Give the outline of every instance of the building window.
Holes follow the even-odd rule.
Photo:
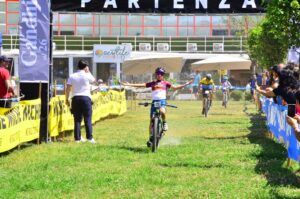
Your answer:
[[[196,16],[195,18],[195,22],[196,26],[204,26],[209,27],[210,23],[210,17],[208,16]]]
[[[151,36],[160,36],[160,29],[158,28],[149,27],[145,27],[144,31],[144,35]]]
[[[7,12],[19,12],[19,2],[8,2],[8,8]]]
[[[177,28],[175,27],[163,27],[162,29],[164,37],[165,36],[176,36],[177,34]]]
[[[0,12],[5,12],[6,11],[5,6],[5,2],[0,2]]]
[[[6,17],[5,13],[0,13],[0,24],[5,24],[6,22]]]
[[[209,36],[210,34],[210,29],[205,27],[196,27],[195,34],[195,36]]]
[[[145,16],[144,19],[144,23],[145,27],[149,26],[154,27],[152,26],[159,27],[160,25],[160,16]]]
[[[59,20],[60,25],[72,25],[76,24],[74,22],[74,14],[60,14],[59,18],[60,22]]]
[[[76,35],[84,35],[89,36],[93,35],[93,28],[91,27],[83,27],[77,26],[76,29]]]
[[[143,21],[142,20],[142,16],[136,16],[130,15],[132,16],[128,16],[128,25],[131,26],[135,27],[140,26],[142,26]]]
[[[93,24],[93,15],[89,14],[76,14],[76,25],[80,25],[79,26],[83,25],[88,26],[92,26]]]
[[[215,36],[227,36],[228,34],[228,30],[226,29],[213,29],[212,31],[212,35]]]

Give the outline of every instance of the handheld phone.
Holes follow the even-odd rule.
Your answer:
[[[290,117],[294,117],[296,113],[296,108],[295,104],[288,104],[288,116]]]

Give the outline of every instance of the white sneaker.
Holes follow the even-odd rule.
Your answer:
[[[85,139],[82,137],[81,136],[80,142],[86,142],[86,139]]]
[[[163,131],[167,131],[168,130],[168,126],[167,122],[163,122]]]
[[[75,143],[80,143],[82,141],[80,140],[75,140]]]
[[[97,143],[96,142],[94,139],[94,138],[90,139],[87,139],[87,141],[93,144]]]

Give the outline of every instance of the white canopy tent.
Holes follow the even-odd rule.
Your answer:
[[[155,69],[158,67],[163,67],[168,72],[166,73],[175,72],[181,72],[183,64],[183,60],[182,56],[176,55],[172,55],[165,53],[159,53],[161,54],[142,55],[144,56],[136,57],[132,57],[124,61],[122,68],[123,74],[128,75],[137,75],[149,73],[154,73]]]
[[[203,60],[192,63],[192,69],[195,70],[203,71],[220,70],[250,70],[251,62],[251,61],[241,57],[236,57],[228,55],[217,55],[219,56],[214,56]]]

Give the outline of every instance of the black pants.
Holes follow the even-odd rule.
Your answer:
[[[12,102],[11,100],[0,100],[0,107],[7,108],[11,108]]]
[[[92,133],[92,102],[89,96],[76,96],[72,98],[72,103],[71,108],[72,106],[72,112],[74,119],[74,136],[75,140],[80,140],[81,138],[81,134],[80,129],[82,118],[84,118],[84,121],[86,133],[86,138],[89,139],[89,140],[93,138]]]

